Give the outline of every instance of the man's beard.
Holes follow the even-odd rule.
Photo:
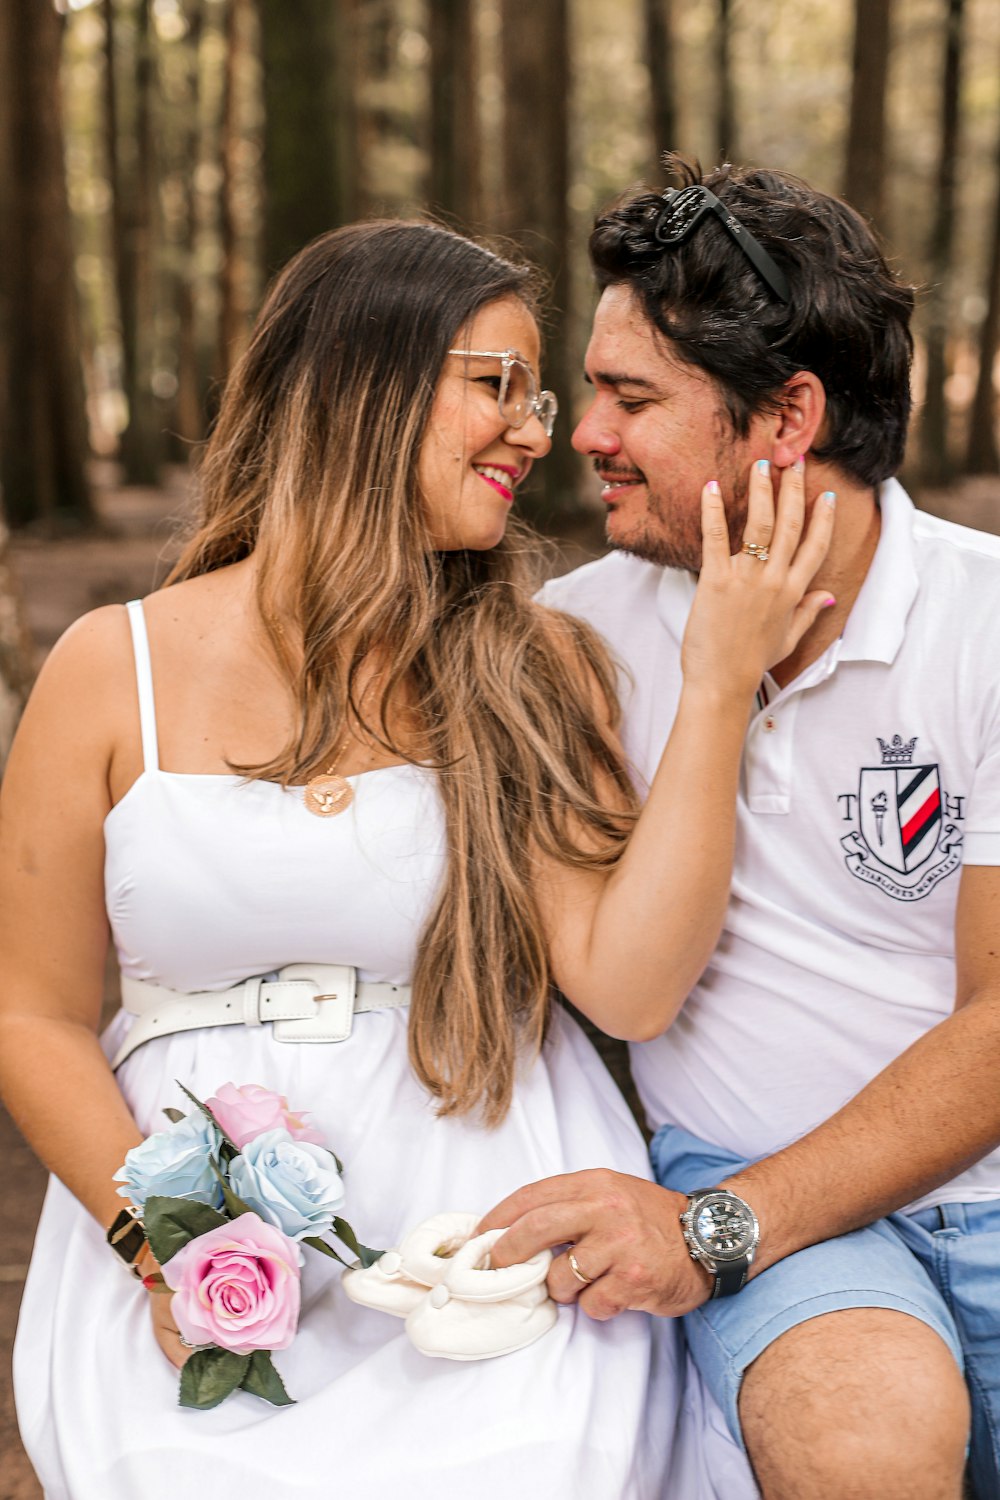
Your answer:
[[[663,567],[699,574],[702,564],[702,536],[700,502],[693,510],[673,500],[669,493],[659,493],[646,482],[647,498],[646,514],[625,534],[608,538],[611,548]],[[731,553],[737,552],[742,545],[746,526],[749,478],[731,473],[726,477],[720,476],[728,526]],[[613,478],[612,466],[597,469],[604,478]]]

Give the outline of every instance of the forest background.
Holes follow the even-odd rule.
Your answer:
[[[0,507],[6,531],[34,545],[109,528],[114,485],[146,487],[150,500],[194,465],[228,371],[241,350],[268,276],[317,232],[361,216],[426,214],[512,241],[547,271],[552,290],[544,373],[562,408],[554,450],[522,504],[542,527],[569,533],[594,515],[593,483],[567,441],[584,392],[579,374],[593,300],[584,246],[595,210],[640,178],[669,186],[659,159],[665,145],[702,159],[779,166],[844,195],[875,223],[903,274],[918,285],[915,433],[904,479],[932,507],[961,511],[968,486],[942,501],[940,491],[969,476],[998,475],[995,368],[1000,317],[1000,7],[988,0],[485,0],[8,0],[0,10]],[[0,555],[0,766],[34,666],[9,557]],[[1000,529],[998,487],[978,485],[975,520]]]
[[[146,591],[174,545],[164,519],[189,507],[201,445],[270,273],[318,232],[361,216],[426,214],[513,242],[546,270],[552,289],[543,374],[561,401],[556,447],[521,503],[541,527],[589,552],[601,545],[595,480],[567,442],[585,393],[579,374],[593,300],[585,252],[594,212],[633,181],[668,183],[659,160],[665,146],[701,159],[780,167],[847,198],[875,223],[902,274],[918,286],[915,420],[904,480],[924,507],[1000,533],[996,374],[1000,311],[1000,7],[992,0],[457,0],[5,0],[0,7],[0,769],[41,652],[81,609]],[[0,1147],[13,1176],[0,1259],[0,1334],[9,1343],[42,1179],[2,1118]],[[0,1391],[0,1500],[23,1500],[39,1494],[15,1439],[8,1387]]]

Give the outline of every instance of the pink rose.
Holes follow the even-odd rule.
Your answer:
[[[305,1114],[290,1111],[285,1097],[256,1084],[238,1086],[227,1082],[205,1103],[223,1132],[241,1149],[249,1141],[273,1129],[286,1129],[293,1138],[320,1146],[326,1143]]]
[[[165,1280],[175,1293],[170,1307],[180,1332],[194,1344],[215,1344],[237,1354],[288,1348],[295,1336],[300,1306],[300,1273],[296,1245],[283,1234],[251,1212],[191,1240],[163,1266]]]

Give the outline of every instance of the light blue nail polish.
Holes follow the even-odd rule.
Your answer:
[[[824,491],[820,497],[826,504],[832,508],[836,506],[836,493],[832,491]]]
[[[756,466],[759,473],[763,475],[769,475],[770,471],[770,462],[766,459],[762,459],[758,461]]]

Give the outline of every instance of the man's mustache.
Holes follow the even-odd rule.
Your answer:
[[[645,481],[645,477],[642,471],[635,467],[625,467],[601,460],[594,460],[594,470],[602,480],[613,481],[623,478],[638,478]]]

